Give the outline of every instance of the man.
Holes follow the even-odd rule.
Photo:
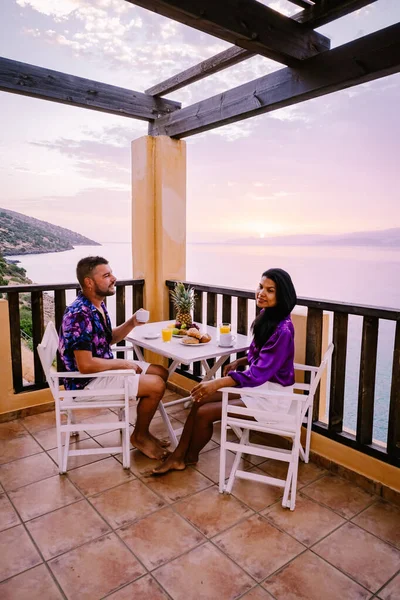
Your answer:
[[[110,346],[124,339],[134,327],[140,325],[136,318],[135,314],[123,324],[115,328],[111,328],[111,322],[103,300],[108,296],[114,295],[116,279],[106,259],[97,256],[83,258],[78,262],[76,272],[81,288],[79,295],[71,305],[66,308],[60,329],[59,348],[62,361],[67,371],[77,371],[86,374],[119,369],[134,369],[137,375],[128,376],[129,393],[130,397],[138,397],[137,420],[131,439],[132,444],[150,458],[163,459],[167,453],[161,442],[150,433],[149,426],[165,390],[168,371],[162,366],[150,364],[145,362],[114,358]],[[106,386],[121,387],[121,374],[111,378],[65,379],[65,389],[100,389]]]

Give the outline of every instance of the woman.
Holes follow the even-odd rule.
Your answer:
[[[221,420],[222,398],[219,390],[225,387],[257,387],[262,386],[269,390],[273,390],[294,385],[294,331],[290,316],[297,300],[295,289],[288,273],[281,269],[274,268],[264,272],[256,292],[256,305],[262,310],[253,323],[253,339],[246,357],[237,360],[226,366],[222,378],[201,383],[194,387],[191,393],[193,404],[182,433],[178,446],[165,462],[153,471],[154,474],[162,474],[172,470],[184,470],[186,465],[198,462],[199,453],[212,437],[214,422]],[[242,394],[230,399],[230,404],[261,409],[270,406],[268,398],[255,399]],[[245,371],[239,371],[238,367],[249,366]]]

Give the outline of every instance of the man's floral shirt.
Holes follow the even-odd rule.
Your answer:
[[[61,325],[59,337],[59,352],[66,371],[76,371],[78,370],[74,354],[74,350],[87,350],[91,352],[92,356],[102,358],[111,359],[113,356],[110,346],[112,335],[112,331],[111,322],[105,304],[102,302],[102,308],[106,317],[105,322],[101,314],[91,302],[80,292],[78,296],[72,304],[66,308]],[[65,389],[71,390],[84,388],[89,382],[91,378],[77,378],[73,379],[69,378],[64,380]]]

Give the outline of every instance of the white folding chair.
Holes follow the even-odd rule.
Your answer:
[[[240,392],[246,396],[265,397],[271,396],[275,399],[282,399],[289,407],[286,413],[277,411],[259,410],[234,406],[228,404],[229,393],[238,394],[238,388],[223,388],[222,393],[223,397],[221,435],[219,489],[220,493],[231,493],[235,477],[256,481],[284,488],[282,506],[294,510],[297,484],[298,461],[300,457],[305,463],[309,461],[311,434],[313,399],[323,373],[330,362],[334,344],[330,344],[319,367],[295,364],[295,369],[310,373],[310,383],[296,383],[293,388],[304,393],[288,393],[277,391],[268,391],[255,388],[241,388]],[[269,459],[279,460],[288,463],[288,470],[286,479],[280,479],[265,475],[260,475],[245,471],[238,468],[242,454],[250,454]],[[291,440],[292,445],[290,449],[260,445],[249,441],[250,431],[263,432],[282,436]],[[227,483],[225,481],[226,455],[227,451],[232,451],[236,454]],[[233,429],[240,441],[227,441],[227,428]],[[301,444],[301,427],[303,423],[306,427],[306,435],[304,449]]]
[[[130,465],[129,405],[128,380],[125,379],[124,385],[118,388],[108,388],[104,390],[66,390],[62,387],[64,378],[100,378],[121,375],[125,377],[135,375],[135,370],[114,370],[91,374],[82,374],[78,372],[57,372],[54,365],[56,360],[59,341],[54,324],[50,321],[47,326],[42,340],[37,349],[46,378],[55,401],[59,473],[67,472],[68,457],[80,455],[122,453],[123,457],[123,467],[128,469]],[[121,445],[113,447],[70,450],[70,439],[72,435],[81,431],[91,432],[98,430],[121,430]],[[81,423],[76,422],[74,412],[87,408],[94,409],[103,408],[118,409],[118,422]],[[60,417],[65,411],[67,415],[67,422],[63,424]],[[65,436],[64,446],[62,442],[62,436],[63,432]],[[100,399],[93,401],[93,396]],[[123,346],[117,350],[124,350]]]

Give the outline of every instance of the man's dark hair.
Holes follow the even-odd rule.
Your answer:
[[[91,256],[80,259],[78,263],[76,269],[76,275],[79,282],[83,289],[84,281],[85,277],[90,277],[94,269],[98,266],[104,264],[108,264],[108,260],[102,257],[98,256]]]

